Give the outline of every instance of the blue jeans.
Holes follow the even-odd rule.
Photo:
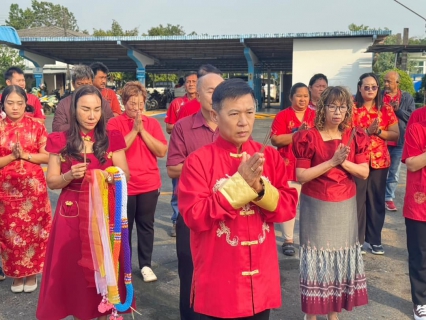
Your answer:
[[[395,191],[397,187],[399,179],[399,175],[400,171],[403,146],[388,146],[389,151],[391,159],[391,164],[389,169],[387,178],[386,185],[385,201],[393,201],[395,198]]]
[[[171,205],[173,212],[171,219],[173,223],[176,223],[177,218],[179,214],[178,208],[177,189],[179,179],[175,178],[176,179],[172,179],[172,184],[173,188],[172,190]]]

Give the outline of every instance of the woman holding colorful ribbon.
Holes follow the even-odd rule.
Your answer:
[[[134,221],[136,225],[138,242],[137,249],[139,266],[144,282],[156,281],[157,277],[150,267],[154,241],[154,217],[161,184],[161,177],[157,159],[165,156],[167,151],[167,141],[164,135],[159,121],[154,118],[143,115],[147,94],[145,87],[137,81],[126,83],[122,90],[122,99],[125,106],[125,112],[119,116],[110,120],[108,124],[108,130],[118,130],[124,135],[126,143],[126,154],[132,179],[128,185],[128,200],[127,209],[129,225],[129,239],[131,247],[131,237]]]
[[[0,120],[0,250],[3,260],[3,266],[5,275],[14,279],[10,290],[15,293],[35,291],[37,287],[36,275],[42,271],[45,258],[46,246],[51,224],[51,209],[44,174],[40,164],[47,163],[48,155],[45,149],[47,134],[45,127],[33,118],[25,115],[27,96],[24,90],[18,86],[7,86],[3,92],[0,104],[6,115],[6,119]]]
[[[78,88],[75,92],[70,112],[70,129],[65,132],[52,133],[48,138],[46,149],[50,154],[47,175],[47,183],[50,189],[62,189],[57,205],[48,245],[37,311],[37,318],[42,320],[49,319],[61,319],[71,315],[76,319],[106,319],[105,311],[111,309],[114,303],[113,313],[116,317],[116,310],[123,311],[118,307],[126,295],[127,284],[132,280],[128,271],[118,273],[118,260],[120,256],[120,267],[130,265],[130,251],[123,248],[121,256],[116,248],[122,238],[115,231],[127,226],[127,220],[119,215],[123,213],[119,207],[125,205],[121,190],[126,189],[125,181],[129,178],[127,162],[124,151],[126,145],[122,135],[116,131],[107,131],[105,118],[101,103],[102,99],[100,92],[93,86],[89,85]],[[114,289],[114,294],[104,291],[108,286],[108,291]],[[123,278],[125,278],[126,289],[124,289]],[[110,230],[114,231],[114,235],[109,235]],[[113,166],[117,168],[107,168]]]

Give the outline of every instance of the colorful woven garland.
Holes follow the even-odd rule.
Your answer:
[[[98,292],[102,295],[102,300],[98,307],[99,312],[103,313],[112,309],[110,320],[123,318],[116,312],[124,312],[130,309],[134,294],[131,273],[131,254],[130,250],[127,214],[127,185],[124,173],[119,167],[110,167],[105,170],[113,175],[115,184],[107,184],[101,170],[92,170],[92,180],[90,184],[90,199],[93,206],[89,218],[89,239],[95,273],[95,281]],[[126,290],[126,298],[124,303],[121,302],[118,286],[119,272],[120,267],[124,268],[124,279]]]

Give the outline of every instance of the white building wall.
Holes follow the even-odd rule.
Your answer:
[[[352,94],[356,94],[356,85],[361,74],[372,71],[372,61],[373,57],[372,53],[365,53],[368,46],[372,45],[372,38],[323,38],[319,39],[294,39],[293,52],[293,83],[302,82],[308,85],[310,78],[317,73],[322,73],[326,75],[329,80],[329,85],[341,85],[349,88]]]

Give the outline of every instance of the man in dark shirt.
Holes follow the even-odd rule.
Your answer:
[[[70,108],[72,103],[72,99],[73,95],[70,94],[59,102],[57,106],[52,124],[52,132],[59,132],[66,131],[69,129],[70,117]],[[93,81],[94,75],[90,67],[85,65],[75,65],[72,71],[72,82],[74,89],[76,89],[84,85],[92,85]],[[107,121],[115,116],[112,111],[108,101],[102,98],[102,108],[105,112],[106,121]]]

